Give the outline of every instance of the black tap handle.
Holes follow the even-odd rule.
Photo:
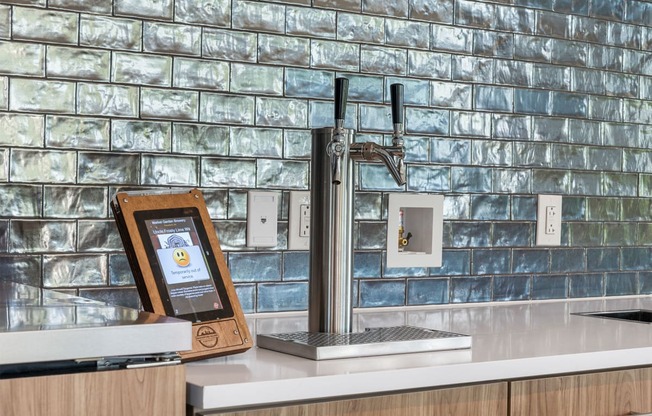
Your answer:
[[[335,120],[344,120],[345,118],[346,109],[348,94],[348,88],[349,80],[346,78],[335,78]]]
[[[403,115],[404,93],[404,88],[403,84],[391,84],[390,89],[391,95],[392,117],[393,124],[403,124]]]

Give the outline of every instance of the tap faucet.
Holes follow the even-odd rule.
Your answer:
[[[402,137],[403,131],[403,93],[404,89],[402,84],[392,84],[390,88],[391,96],[393,131],[392,146],[381,146],[372,142],[358,143],[351,144],[350,155],[353,160],[368,161],[379,161],[385,164],[390,173],[398,185],[404,185],[406,181],[406,175],[404,161],[404,142]]]
[[[309,316],[309,331],[342,334],[351,332],[352,322],[353,270],[353,196],[354,192],[353,163],[358,160],[383,162],[398,185],[403,185],[406,181],[402,133],[403,127],[403,85],[395,84],[391,85],[393,133],[392,146],[382,146],[372,142],[354,143],[354,131],[344,127],[348,89],[348,79],[338,77],[335,81],[335,126],[312,129],[311,184],[311,210]]]

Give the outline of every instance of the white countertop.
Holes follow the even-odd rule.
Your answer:
[[[347,396],[539,376],[652,364],[652,325],[609,319],[572,315],[571,312],[581,312],[628,309],[652,309],[652,297],[632,297],[590,300],[573,300],[561,302],[499,303],[476,306],[450,306],[370,310],[355,310],[354,315],[354,329],[409,325],[472,335],[472,349],[464,350],[320,361],[314,361],[254,347],[246,353],[187,364],[187,402],[197,409],[223,409],[244,406],[256,406],[303,400],[316,400]],[[249,321],[254,333],[272,333],[306,331],[308,317],[304,314],[276,314],[271,316],[250,316]]]
[[[156,354],[190,349],[192,345],[191,322],[100,302],[53,291],[11,282],[0,282],[0,366],[104,357]]]

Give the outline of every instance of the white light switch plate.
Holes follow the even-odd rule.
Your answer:
[[[561,246],[562,195],[538,195],[537,218],[536,246]]]
[[[247,214],[247,247],[273,247],[277,245],[277,235],[278,231],[277,227],[278,207],[278,203],[279,193],[266,191],[248,191]]]

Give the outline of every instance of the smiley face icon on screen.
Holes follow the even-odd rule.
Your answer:
[[[190,258],[189,254],[185,249],[181,248],[178,248],[173,251],[172,255],[174,260],[177,265],[181,267],[185,267],[189,265],[190,263]]]

